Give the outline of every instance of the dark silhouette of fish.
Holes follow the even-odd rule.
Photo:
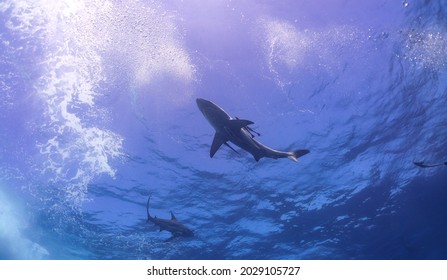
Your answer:
[[[152,217],[149,212],[149,207],[150,199],[152,194],[150,194],[148,198],[147,205],[147,223],[151,222],[155,225],[159,227],[161,231],[165,230],[170,232],[173,235],[164,242],[168,242],[178,237],[193,237],[194,235],[193,231],[188,228],[177,220],[172,211],[170,211],[171,215],[171,219],[167,219],[157,218],[156,216]]]
[[[447,166],[447,161],[442,163],[432,164],[426,164],[422,161],[417,161],[419,162],[412,162],[416,165],[423,168],[429,168],[433,167],[442,166],[444,165]]]

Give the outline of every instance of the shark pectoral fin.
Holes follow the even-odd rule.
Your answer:
[[[231,119],[233,120],[229,120],[228,126],[232,129],[236,129],[234,130],[240,129],[249,125],[254,124],[254,122],[248,120],[236,119]]]
[[[171,212],[171,220],[177,220],[175,216],[171,210],[170,214]]]
[[[217,133],[215,133],[210,152],[210,157],[212,158],[217,151],[220,147],[220,146],[226,142],[226,140],[221,134]]]
[[[287,157],[293,161],[297,162],[299,157],[303,156],[309,153],[310,151],[306,149],[302,149],[304,150],[297,150],[291,153],[291,155]]]

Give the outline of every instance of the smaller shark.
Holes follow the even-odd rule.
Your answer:
[[[216,131],[211,147],[210,153],[210,157],[212,157],[222,145],[225,145],[237,153],[237,151],[226,142],[231,142],[250,153],[254,158],[257,161],[264,157],[276,159],[281,158],[287,158],[293,161],[297,162],[299,157],[303,156],[309,153],[310,151],[306,149],[291,151],[281,151],[272,149],[266,146],[254,139],[255,136],[251,133],[255,133],[259,136],[249,125],[253,125],[252,121],[240,119],[236,117],[232,117],[220,107],[212,102],[201,98],[197,98],[196,102],[200,110],[204,116]]]
[[[416,165],[423,168],[427,168],[440,166],[444,165],[447,166],[447,161],[443,163],[431,164],[426,164],[422,161],[418,162],[412,162]]]
[[[156,216],[152,217],[149,212],[149,205],[150,199],[152,194],[150,194],[147,203],[147,223],[152,222],[154,225],[159,226],[160,230],[161,231],[165,230],[170,232],[173,235],[164,242],[168,242],[178,237],[193,237],[194,235],[193,231],[188,228],[177,220],[172,211],[170,211],[171,215],[171,219],[165,219],[157,218]]]

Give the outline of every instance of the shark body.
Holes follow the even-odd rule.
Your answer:
[[[149,195],[147,203],[147,223],[151,222],[155,225],[159,227],[161,231],[165,230],[170,232],[173,235],[164,242],[168,242],[178,237],[193,237],[194,235],[193,231],[178,221],[172,211],[170,211],[171,215],[171,219],[167,219],[157,218],[156,216],[152,217],[149,212],[149,206],[151,195]]]
[[[251,121],[232,117],[221,108],[212,102],[204,99],[198,98],[196,101],[199,109],[208,121],[214,128],[216,132],[212,144],[210,151],[210,157],[212,157],[223,144],[227,146],[236,152],[237,151],[226,142],[231,142],[234,144],[250,153],[254,158],[257,161],[264,157],[276,159],[281,158],[288,158],[296,162],[298,158],[309,153],[310,151],[306,149],[291,151],[281,151],[272,149],[255,140],[252,132],[257,133],[248,126],[254,123]]]

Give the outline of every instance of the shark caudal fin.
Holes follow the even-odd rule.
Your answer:
[[[147,224],[149,221],[153,221],[154,219],[155,218],[151,216],[149,212],[149,206],[150,200],[152,193],[150,193],[147,201]]]
[[[297,162],[299,157],[301,157],[309,153],[310,153],[310,151],[306,149],[302,149],[304,150],[297,150],[293,152],[291,152],[291,154],[287,157],[291,160]]]

